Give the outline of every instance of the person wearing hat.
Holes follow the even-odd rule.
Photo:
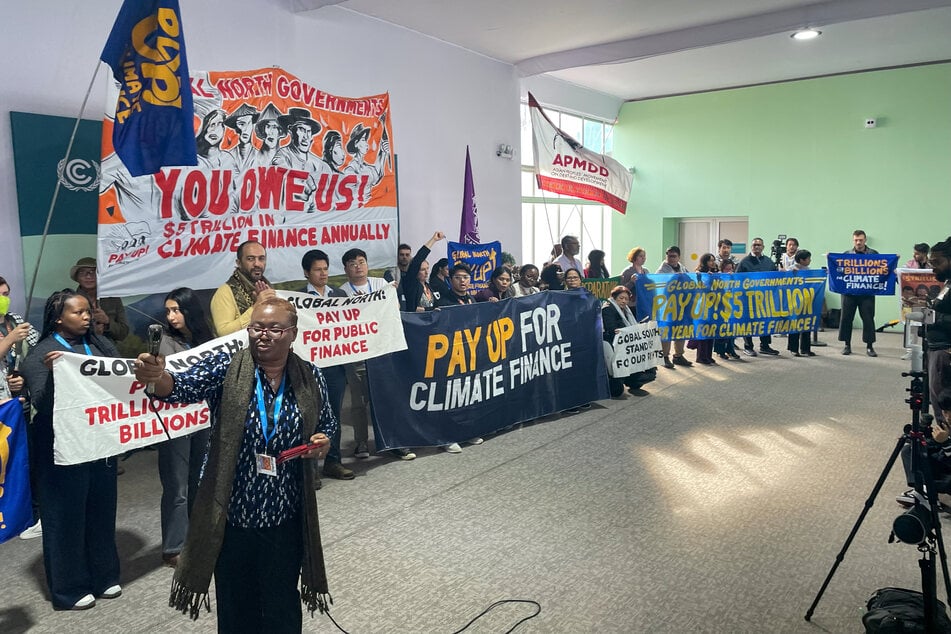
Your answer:
[[[117,344],[127,337],[130,329],[124,307],[120,298],[97,298],[97,266],[96,259],[92,257],[85,257],[79,259],[70,270],[70,278],[78,284],[76,292],[85,297],[92,308],[92,320],[95,334],[104,335]]]
[[[369,182],[370,188],[378,183],[383,178],[385,161],[389,155],[389,142],[387,138],[382,138],[376,164],[365,161],[369,148],[369,141],[370,129],[359,122],[350,133],[346,149],[353,158],[343,171],[346,174],[354,174],[358,176],[369,176]]]
[[[287,136],[287,132],[278,122],[278,118],[282,113],[272,104],[268,104],[258,118],[254,126],[255,135],[261,140],[261,146],[256,155],[256,162],[255,167],[266,167],[271,165],[280,146],[280,140]]]
[[[255,166],[257,151],[252,142],[252,131],[261,113],[249,104],[241,104],[233,113],[224,119],[224,125],[238,133],[238,144],[226,152],[231,156],[234,163],[234,170],[237,176]]]
[[[290,108],[289,113],[278,117],[278,124],[291,135],[290,143],[278,150],[272,164],[306,172],[309,174],[302,193],[296,198],[300,202],[307,202],[305,209],[309,212],[315,211],[316,207],[312,194],[316,191],[321,174],[332,174],[329,166],[311,150],[314,138],[321,130],[321,124],[310,117],[310,112],[305,108]]]

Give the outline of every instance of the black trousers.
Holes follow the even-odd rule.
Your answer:
[[[760,348],[766,347],[770,346],[772,340],[770,335],[759,337],[760,344]],[[744,348],[747,350],[754,350],[753,337],[747,336],[743,338],[744,340]]]
[[[811,345],[812,331],[803,331],[805,332],[790,333],[788,336],[787,349],[791,352],[804,354],[808,354],[811,350]]]
[[[300,633],[302,629],[302,607],[298,586],[303,556],[301,519],[297,518],[272,528],[239,528],[228,524],[215,570],[215,582],[217,606],[218,631],[224,633]]]
[[[874,344],[876,337],[874,320],[875,310],[875,296],[869,295],[842,295],[842,309],[838,339],[850,345],[854,318],[857,308],[862,322],[862,340],[868,345]]]

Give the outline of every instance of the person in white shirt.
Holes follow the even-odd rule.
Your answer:
[[[365,362],[346,364],[347,382],[351,390],[351,409],[353,417],[354,438],[356,442],[354,457],[364,459],[369,457],[368,447],[370,399]],[[362,249],[352,248],[344,253],[342,261],[348,281],[340,287],[349,296],[365,294],[383,289],[389,282],[382,278],[368,277],[369,267],[366,254]],[[394,454],[405,460],[414,460],[417,454],[405,449],[393,449]]]
[[[580,271],[584,269],[582,261],[576,257],[580,252],[580,241],[576,236],[566,235],[561,240],[562,254],[552,262],[561,266],[562,271],[566,271],[572,267]]]

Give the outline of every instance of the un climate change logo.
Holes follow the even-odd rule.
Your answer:
[[[57,173],[59,182],[68,189],[74,191],[93,191],[98,189],[100,178],[100,168],[98,162],[80,158],[67,160],[63,159],[57,164]]]

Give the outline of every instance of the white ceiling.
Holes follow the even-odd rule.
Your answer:
[[[951,0],[667,0],[364,0],[289,0],[297,13],[310,14],[330,5],[385,21],[515,66],[521,76],[547,75],[624,100],[629,100],[878,68],[951,60]],[[815,26],[823,35],[812,42],[796,42],[788,35],[801,26]]]

